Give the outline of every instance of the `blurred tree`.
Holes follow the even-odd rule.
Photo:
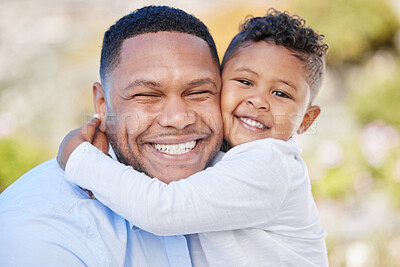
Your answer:
[[[366,124],[377,120],[385,122],[385,123],[393,126],[400,130],[400,114],[399,110],[400,98],[400,92],[399,88],[400,84],[400,67],[398,67],[395,73],[384,79],[380,79],[375,77],[364,77],[368,80],[362,84],[362,90],[352,89],[349,98],[349,102],[355,113],[356,117],[361,124]]]
[[[293,1],[294,8],[302,18],[306,18],[306,24],[316,29],[326,36],[326,40],[330,46],[327,58],[328,64],[337,66],[345,62],[359,62],[367,52],[373,51],[384,45],[393,46],[393,36],[399,29],[399,22],[393,10],[386,1],[366,0],[307,0],[305,1]]]
[[[250,5],[246,3],[242,2],[237,2],[236,4],[232,4],[228,6],[225,4],[220,8],[216,7],[213,11],[209,12],[206,17],[202,18],[205,23],[209,27],[210,31],[214,38],[217,46],[220,58],[222,60],[224,54],[230,42],[233,38],[239,31],[239,26],[244,22],[247,17],[252,16],[263,16],[267,13],[268,9],[273,7],[279,10],[285,10],[284,4],[281,3],[272,5],[271,3],[269,4],[258,5],[254,3]]]
[[[22,139],[18,139],[14,138],[12,139],[0,139],[0,160],[1,164],[0,173],[0,193],[15,180],[29,170],[39,164],[46,160],[51,158],[50,151],[45,148],[37,143],[32,142]]]

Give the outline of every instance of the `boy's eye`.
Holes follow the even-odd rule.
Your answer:
[[[279,97],[290,98],[290,96],[280,91],[274,91],[273,94],[279,96]]]
[[[242,80],[241,79],[237,80],[237,81],[245,85],[249,86],[253,86],[254,85],[250,82],[246,80]]]

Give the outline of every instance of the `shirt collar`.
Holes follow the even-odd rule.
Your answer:
[[[116,154],[115,153],[110,143],[109,148],[108,154],[112,159],[117,160]]]

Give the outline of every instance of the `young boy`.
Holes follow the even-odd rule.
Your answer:
[[[66,177],[80,186],[92,191],[97,199],[128,220],[131,224],[158,235],[192,234],[188,236],[194,266],[328,266],[327,257],[323,231],[312,195],[306,165],[300,157],[301,148],[296,144],[293,135],[305,132],[320,113],[320,108],[311,104],[321,84],[324,65],[323,57],[328,46],[322,42],[322,37],[304,25],[303,19],[273,10],[264,17],[251,18],[246,21],[227,49],[221,65],[223,86],[221,96],[221,107],[224,123],[224,137],[230,148],[217,163],[203,171],[184,179],[166,184],[143,174],[108,157],[88,142],[79,145],[69,157],[76,144],[85,141],[92,142],[99,120],[95,118],[89,124],[67,136],[60,148],[58,159],[61,165],[68,160],[66,168]],[[154,149],[167,154],[181,153],[183,149],[167,145],[159,145]],[[93,130],[86,136],[81,134],[89,129]]]

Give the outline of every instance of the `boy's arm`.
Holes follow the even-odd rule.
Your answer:
[[[65,170],[66,165],[70,155],[74,150],[79,145],[84,142],[89,142],[91,143],[102,151],[107,154],[109,147],[107,138],[105,134],[97,129],[100,125],[100,114],[94,114],[90,121],[81,127],[71,131],[64,138],[59,148],[57,157],[57,161],[60,167]]]
[[[244,228],[265,226],[276,215],[288,189],[287,165],[283,163],[286,155],[259,142],[253,145],[247,144],[247,148],[242,151],[240,147],[236,147],[226,154],[222,160],[214,166],[184,179],[166,184],[156,179],[152,179],[145,175],[108,157],[88,143],[83,143],[72,153],[67,165],[66,172],[68,179],[82,187],[89,189],[95,194],[96,198],[136,226],[158,235],[170,235],[239,229]]]

